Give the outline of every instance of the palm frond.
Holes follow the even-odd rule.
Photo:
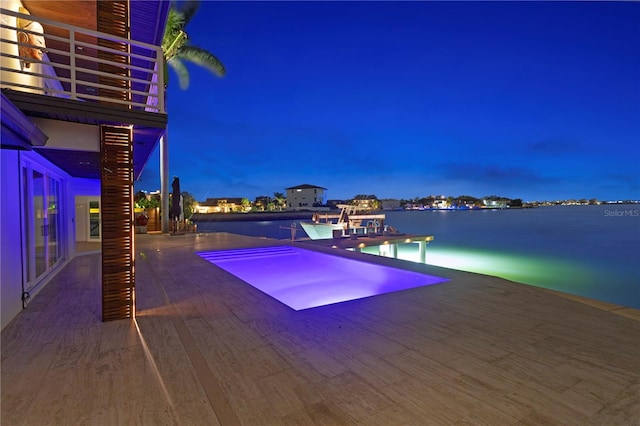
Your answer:
[[[188,45],[189,41],[188,35],[185,31],[185,27],[197,11],[199,7],[199,0],[186,0],[182,2],[172,1],[169,11],[163,39],[162,46],[165,61],[165,65],[163,68],[165,72],[165,84],[169,83],[166,71],[168,67],[173,68],[177,75],[179,80],[180,87],[185,90],[189,85],[189,72],[185,65],[182,61],[189,61],[205,68],[216,75],[221,77],[225,75],[226,71],[224,66],[218,58],[209,52],[198,47]]]
[[[221,77],[225,75],[226,73],[225,67],[217,57],[211,53],[205,50],[195,46],[186,45],[179,48],[175,56],[182,60],[190,61],[207,69],[213,73]]]
[[[169,51],[170,47],[175,44],[176,38],[182,33],[185,24],[183,15],[174,9],[170,9],[168,14],[167,21],[163,38],[162,45],[163,50],[165,53]]]
[[[178,76],[180,88],[184,90],[189,87],[189,73],[185,65],[178,58],[174,57],[167,61],[167,62],[170,67],[173,68],[177,75]]]
[[[179,9],[178,9],[184,18],[184,25],[187,25],[198,10],[200,5],[200,0],[186,0],[180,4]]]

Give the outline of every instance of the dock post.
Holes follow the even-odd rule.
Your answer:
[[[418,241],[419,249],[419,259],[420,263],[426,263],[426,241]]]
[[[397,260],[398,250],[398,244],[391,244],[390,247],[391,257],[396,258]]]

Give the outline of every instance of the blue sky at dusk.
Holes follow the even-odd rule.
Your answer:
[[[193,44],[215,53],[227,67],[227,76],[219,78],[188,62],[192,85],[183,92],[171,70],[168,96],[170,176],[179,176],[182,188],[201,201],[209,197],[256,197],[285,191],[286,187],[307,183],[327,188],[329,199],[347,199],[364,192],[383,198],[410,198],[441,194],[482,196],[494,194],[531,201],[593,197],[603,200],[640,199],[640,3],[606,2],[234,2],[205,1],[187,28]],[[160,188],[158,151],[150,160],[135,190],[156,190]]]

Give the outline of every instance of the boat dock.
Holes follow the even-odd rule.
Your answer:
[[[383,255],[383,247],[388,247],[390,257],[397,258],[398,248],[398,244],[404,244],[417,243],[419,248],[419,259],[421,263],[425,263],[426,257],[426,247],[428,243],[434,240],[434,236],[430,235],[425,235],[393,234],[389,235],[379,234],[353,234],[337,238],[313,240],[304,240],[305,243],[333,248],[347,249],[351,249],[357,252],[361,252],[363,248],[378,246],[380,255]]]

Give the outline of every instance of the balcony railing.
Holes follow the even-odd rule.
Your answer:
[[[0,8],[0,87],[89,102],[96,102],[126,109],[165,113],[163,70],[163,55],[161,47],[74,26],[32,15],[27,15]],[[21,28],[17,23],[21,21],[35,23]],[[43,40],[46,47],[39,45]]]

